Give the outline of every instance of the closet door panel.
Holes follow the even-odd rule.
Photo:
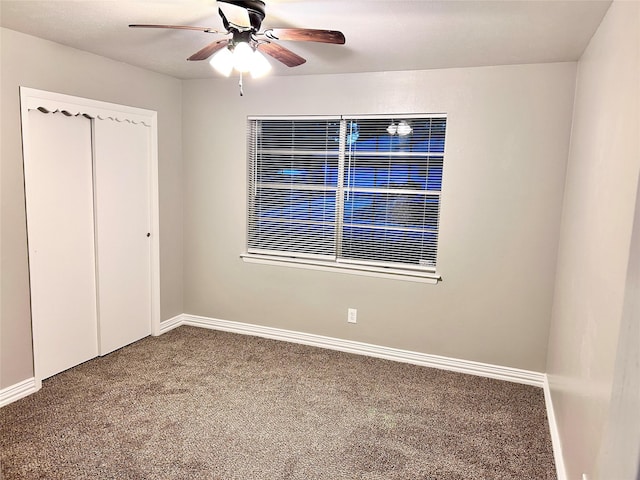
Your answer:
[[[25,150],[25,181],[32,313],[34,329],[35,369],[42,380],[94,357],[98,355],[95,283],[94,231],[92,177],[91,121],[83,116],[66,116],[61,113],[42,113],[37,110],[29,110],[29,138]]]
[[[94,125],[94,176],[96,228],[96,245],[98,280],[99,343],[101,356],[149,335],[151,331],[151,297],[150,240],[147,235],[150,231],[149,184],[150,152],[150,140],[149,127],[125,121],[121,122],[110,119],[96,119]]]

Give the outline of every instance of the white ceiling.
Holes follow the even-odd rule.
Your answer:
[[[290,69],[271,59],[275,75],[336,73],[405,70],[568,61],[578,60],[610,4],[610,0],[493,1],[477,0],[266,0],[266,16],[262,28],[276,27],[314,28],[340,30],[346,35],[346,45],[333,45],[304,42],[279,42],[284,46],[307,59],[307,64]],[[215,0],[0,0],[0,26],[50,40],[110,58],[183,79],[212,77],[216,75],[206,61],[189,63],[186,58],[207,44],[223,36],[194,31],[176,30],[129,29],[129,23],[176,24],[211,27],[223,30]]]

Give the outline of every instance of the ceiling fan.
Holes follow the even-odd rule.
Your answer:
[[[289,67],[295,67],[307,62],[304,58],[274,41],[275,40],[316,42],[334,44],[345,44],[344,34],[334,30],[295,28],[270,28],[260,31],[265,15],[265,2],[261,0],[217,0],[218,12],[221,17],[225,31],[220,31],[213,28],[183,25],[133,24],[128,25],[133,28],[158,28],[201,31],[207,33],[230,35],[230,38],[213,41],[186,59],[192,61],[206,60],[213,56],[211,64],[221,73],[228,77],[234,68],[240,72],[241,78],[243,72],[251,72],[254,77],[266,73],[271,66],[259,52],[265,53]]]

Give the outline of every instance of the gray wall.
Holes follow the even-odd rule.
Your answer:
[[[159,145],[161,293],[161,315],[164,320],[183,312],[182,295],[182,239],[181,84],[179,80],[147,71],[6,29],[0,31],[2,80],[0,93],[1,143],[1,188],[0,379],[0,389],[9,386],[33,376],[26,234],[21,144],[19,85],[110,102],[124,104],[158,111]]]
[[[613,384],[625,292],[634,292],[633,275],[627,279],[632,230],[640,165],[639,120],[640,98],[638,73],[640,69],[640,2],[614,2],[579,62],[573,128],[568,166],[547,366],[556,416],[569,479],[579,479],[583,472],[595,476],[598,470],[596,463],[614,398],[617,402],[625,382]],[[607,462],[621,461],[626,450],[619,450]],[[626,323],[624,336],[633,332]],[[636,411],[627,421],[639,418]],[[605,475],[600,478],[631,478]],[[623,340],[621,352],[625,354],[626,345]],[[620,361],[621,369],[626,361],[623,357]],[[636,337],[635,350],[637,356],[638,341]],[[609,434],[617,437],[615,430]]]
[[[635,214],[627,276],[625,298],[621,323],[608,419],[604,436],[600,451],[600,460],[598,464],[599,478],[640,479],[640,307],[640,184],[639,182],[636,197]]]
[[[564,176],[569,143],[576,67],[574,63],[402,72],[268,78],[257,81],[245,80],[245,97],[238,95],[237,80],[227,79],[183,81],[184,206],[184,280],[186,313],[288,329],[463,359],[544,372],[551,309]],[[246,210],[246,116],[257,114],[353,114],[447,112],[448,124],[441,219],[439,270],[445,280],[437,285],[245,263],[238,256],[245,248]],[[358,325],[346,324],[347,307],[358,308]]]

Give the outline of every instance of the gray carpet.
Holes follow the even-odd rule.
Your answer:
[[[0,409],[0,440],[3,479],[240,479],[313,479],[555,479],[554,464],[542,390],[538,388],[282,342],[190,327],[181,327],[162,336],[145,339],[102,358],[98,358],[46,380],[41,391]]]

